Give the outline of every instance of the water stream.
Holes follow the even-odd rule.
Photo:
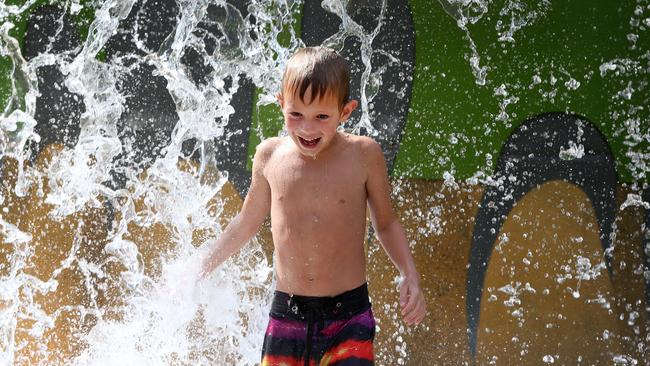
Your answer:
[[[226,218],[232,217],[232,176],[215,168],[225,151],[218,142],[248,132],[231,128],[237,106],[238,93],[254,84],[258,105],[274,104],[284,62],[302,42],[294,28],[302,3],[297,0],[179,0],[175,1],[133,0],[64,1],[53,11],[53,39],[69,39],[66,45],[51,44],[32,55],[24,55],[13,29],[42,3],[32,0],[20,3],[4,1],[0,4],[0,53],[12,64],[10,89],[0,119],[0,154],[3,183],[0,196],[0,365],[208,365],[252,365],[258,362],[273,282],[272,269],[262,245],[257,239],[198,286],[192,283],[203,241],[218,236]],[[634,179],[621,211],[630,207],[650,208],[642,196],[650,164],[648,120],[641,111],[648,107],[633,96],[647,88],[650,51],[634,48],[639,36],[645,37],[650,26],[650,4],[639,0],[628,38],[631,56],[604,60],[596,75],[614,79],[621,88],[606,91],[619,103],[611,118],[622,121],[618,133],[625,136],[629,169]],[[352,131],[378,135],[372,124],[373,99],[382,87],[383,68],[373,63],[387,53],[372,48],[392,1],[382,0],[377,25],[365,28],[350,17],[347,0],[327,0],[321,5],[341,20],[340,29],[323,43],[341,49],[349,38],[361,44],[360,97],[362,110],[349,126]],[[520,86],[490,84],[490,59],[481,56],[482,45],[472,36],[472,25],[480,22],[494,1],[432,1],[454,18],[465,37],[467,72],[472,74],[477,88],[491,88],[498,111],[492,121],[505,124],[513,122],[508,107],[517,103]],[[549,0],[532,7],[515,0],[502,3],[497,30],[498,41],[512,48],[521,32],[546,15],[553,5]],[[541,71],[531,85],[549,88],[542,97],[552,99],[559,88],[564,92],[580,89],[579,77],[561,73],[561,66],[552,72]],[[53,131],[39,125],[37,99],[46,88],[66,91],[54,107],[63,122],[52,121]],[[608,272],[603,260],[595,264],[582,257],[567,272],[580,279],[578,286]],[[423,236],[440,235],[445,229],[439,205],[426,212],[413,213],[429,223],[417,231]],[[497,289],[515,310],[522,296],[540,296],[528,283],[513,283]],[[465,187],[503,185],[499,177],[492,176],[491,156],[485,155],[486,166],[461,185]],[[65,24],[78,23],[86,9],[95,10],[88,22],[86,39],[74,41]],[[581,125],[573,143],[558,152],[560,159],[570,160],[584,157]],[[460,190],[453,171],[445,173],[443,190]],[[409,345],[398,342],[399,364],[408,362]],[[640,364],[634,356],[618,355],[621,364]],[[398,362],[381,349],[379,364]],[[56,141],[46,139],[55,133],[67,136]],[[403,327],[391,337],[402,341]],[[542,360],[551,364],[557,356],[550,355]],[[580,297],[580,287],[573,289],[572,297]],[[43,86],[45,78],[58,82]]]

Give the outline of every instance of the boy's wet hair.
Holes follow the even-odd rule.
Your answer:
[[[298,92],[298,95],[303,102],[310,103],[317,98],[320,99],[331,93],[331,95],[338,98],[339,105],[342,106],[349,101],[349,93],[350,71],[347,61],[335,51],[329,48],[319,46],[301,48],[288,60],[282,80],[282,94],[287,93],[294,93]],[[311,85],[311,100],[307,101],[304,98],[306,91]]]

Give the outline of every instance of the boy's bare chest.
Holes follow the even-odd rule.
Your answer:
[[[361,202],[365,203],[365,172],[362,165],[355,161],[345,161],[338,159],[322,163],[306,162],[299,159],[287,159],[276,165],[268,177],[272,192],[273,201],[286,205],[285,209],[311,207],[312,210],[326,207],[333,204],[340,205],[348,203]]]

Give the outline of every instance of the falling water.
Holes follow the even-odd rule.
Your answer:
[[[254,84],[258,106],[272,104],[280,83],[280,71],[291,53],[303,44],[294,29],[302,1],[254,0],[246,2],[216,0],[138,1],[133,0],[67,1],[56,14],[53,39],[63,35],[69,22],[85,23],[87,35],[81,42],[24,56],[15,31],[41,1],[0,2],[0,54],[10,61],[11,84],[0,120],[0,166],[4,179],[0,192],[0,364],[153,365],[183,364],[252,365],[258,362],[273,278],[263,241],[257,239],[216,271],[207,282],[194,283],[203,243],[220,235],[221,227],[233,213],[233,177],[215,168],[229,149],[219,142],[248,132],[229,129],[237,115],[237,93]],[[604,60],[596,74],[621,86],[610,94],[617,107],[609,115],[624,128],[627,167],[634,179],[620,211],[633,207],[650,209],[642,197],[643,181],[650,170],[648,122],[642,112],[647,107],[634,96],[647,85],[649,52],[636,44],[650,26],[648,2],[639,1],[629,25],[630,56]],[[325,0],[321,5],[341,20],[341,27],[322,43],[340,50],[351,37],[360,43],[360,116],[355,118],[350,129],[378,136],[379,130],[371,123],[374,99],[383,87],[384,65],[374,64],[380,55],[397,64],[396,56],[374,48],[379,34],[387,31],[384,21],[392,1],[379,2],[379,22],[370,29],[359,24],[349,13],[348,0]],[[511,127],[515,118],[508,109],[518,102],[522,86],[496,82],[496,73],[471,28],[482,21],[495,2],[476,0],[440,0],[437,4],[453,18],[466,39],[468,69],[477,88],[490,88],[497,111],[491,122]],[[406,211],[406,218],[423,223],[412,235],[439,237],[452,223],[444,217],[446,206],[436,203],[451,195],[472,195],[476,186],[503,187],[507,177],[492,175],[494,157],[486,152],[484,166],[466,181],[456,178],[453,169],[445,173],[441,189],[421,200],[431,206]],[[535,7],[516,0],[507,0],[500,5],[496,39],[506,47],[515,47],[518,36],[552,10],[552,1],[539,1]],[[606,259],[577,255],[551,279],[570,288],[570,296],[609,310],[611,303],[603,297],[583,299],[581,286],[607,273]],[[515,280],[490,291],[489,301],[500,301],[523,327],[527,318],[520,305],[530,296],[547,296],[546,290]],[[51,112],[77,122],[48,121],[66,131],[39,130],[37,101],[43,89],[63,90],[69,110]],[[530,87],[547,87],[540,98],[553,99],[561,92],[580,91],[581,82],[557,65],[550,73],[533,75]],[[380,327],[397,346],[378,348],[378,363],[406,364],[412,349],[406,341],[414,332],[382,323]],[[582,124],[570,144],[557,151],[561,160],[581,159],[585,153]],[[634,303],[623,316],[633,329],[638,331],[639,305]],[[393,298],[375,307],[388,314],[398,314]],[[59,75],[56,85],[40,85],[44,71]],[[619,354],[612,361],[623,364],[640,363],[634,356]],[[495,248],[498,252],[512,244],[504,234]],[[59,141],[50,141],[41,131],[66,135]],[[451,146],[466,137],[459,133],[446,139]],[[411,188],[396,181],[395,196]],[[540,360],[546,364],[561,360],[551,353]],[[160,8],[157,19],[149,14],[162,3],[174,5]],[[533,266],[535,252],[521,260]],[[526,353],[526,344],[516,349]],[[390,91],[401,96],[405,90]]]
[[[49,49],[26,61],[10,32],[14,24],[6,20],[2,26],[2,54],[10,58],[13,65],[11,96],[3,112],[1,150],[5,175],[13,169],[14,184],[1,192],[4,210],[0,220],[7,261],[2,263],[3,277],[0,293],[1,364],[253,364],[259,361],[259,347],[266,314],[271,277],[270,267],[256,242],[219,269],[209,280],[194,286],[199,244],[218,235],[225,203],[219,195],[228,177],[214,169],[215,140],[224,137],[224,126],[235,111],[230,103],[244,77],[270,94],[279,88],[279,71],[293,49],[300,45],[291,27],[298,2],[253,2],[246,8],[247,14],[225,1],[180,1],[175,5],[174,26],[155,49],[146,29],[133,29],[133,53],[114,52],[106,59],[111,37],[121,32],[120,24],[134,11],[144,12],[146,4],[127,0],[111,0],[98,3],[84,43],[63,52]],[[42,139],[36,131],[36,98],[39,94],[38,70],[48,66],[56,67],[63,76],[60,88],[66,88],[82,106],[78,139],[68,146],[48,147],[37,156],[34,146]],[[149,138],[145,145],[158,142],[143,134],[128,139],[120,131],[147,127],[135,104],[130,103],[126,80],[142,69],[163,80],[177,116],[168,139],[157,153],[144,158],[141,138]],[[0,4],[0,14],[5,20],[26,17],[34,1],[20,6]],[[59,241],[47,270],[38,267],[46,254],[37,252],[45,245],[53,245],[43,233]],[[194,79],[187,59],[188,49],[194,52],[205,72],[200,82]],[[77,2],[68,2],[58,21],[61,28],[82,6]],[[71,282],[77,295],[48,304],[47,297],[58,298],[63,282]],[[33,217],[19,207],[28,196],[45,216]],[[26,227],[7,221],[16,214],[35,221]],[[281,46],[276,38],[286,28],[291,34],[288,44]],[[33,230],[48,231],[34,235]],[[61,229],[48,230],[50,225]]]

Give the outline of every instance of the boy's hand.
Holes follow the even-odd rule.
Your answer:
[[[402,314],[404,321],[407,325],[417,325],[423,320],[426,314],[426,303],[419,284],[418,274],[403,277],[399,285],[400,297],[400,304],[402,308]]]
[[[211,265],[212,257],[209,250],[204,250],[209,246],[204,245],[202,249],[197,252],[193,257],[188,264],[191,268],[195,268],[194,273],[194,281],[198,283],[204,280],[212,273],[215,268]]]
[[[205,258],[203,258],[200,262],[200,268],[197,274],[196,281],[199,282],[205,280],[213,270],[211,267],[209,259]]]

